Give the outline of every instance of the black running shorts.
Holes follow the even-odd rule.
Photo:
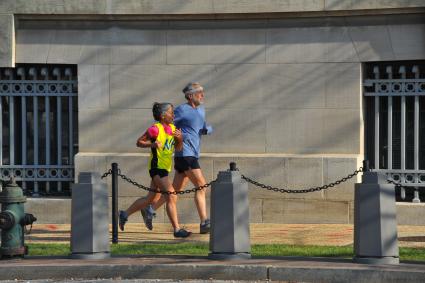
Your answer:
[[[186,157],[175,157],[174,160],[174,166],[175,170],[179,173],[182,173],[190,169],[200,169],[200,164],[199,166],[198,158],[190,156]]]
[[[167,170],[163,169],[155,168],[153,168],[149,170],[149,173],[152,179],[155,175],[157,175],[161,178],[168,176],[169,172]]]

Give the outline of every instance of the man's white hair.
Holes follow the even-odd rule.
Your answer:
[[[186,99],[188,99],[188,96],[204,90],[200,83],[196,82],[189,82],[182,91],[185,95]]]

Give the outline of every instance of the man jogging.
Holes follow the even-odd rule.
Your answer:
[[[181,129],[183,137],[183,149],[180,151],[175,151],[174,163],[175,173],[173,181],[173,187],[177,192],[183,190],[186,186],[189,180],[196,187],[202,186],[206,184],[205,178],[198,162],[200,155],[201,135],[212,134],[213,128],[206,124],[205,115],[205,110],[202,105],[204,102],[204,89],[198,82],[193,82],[186,85],[183,90],[187,102],[176,107],[174,122],[177,128]],[[210,221],[207,215],[206,202],[206,197],[205,188],[195,192],[195,202],[200,220],[200,233],[203,234],[209,233],[210,229]],[[151,230],[152,226],[153,211],[150,207],[141,211],[147,227]],[[153,205],[154,211],[166,201],[162,196],[159,201]]]

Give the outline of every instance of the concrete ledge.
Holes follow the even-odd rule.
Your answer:
[[[352,219],[347,220],[347,216],[353,213],[347,211],[345,202],[330,202],[311,200],[278,200],[274,201],[256,197],[250,197],[250,209],[257,213],[251,213],[250,223],[315,223],[319,224],[330,223],[346,224],[352,223]],[[71,199],[56,199],[28,198],[25,207],[25,211],[34,214],[37,218],[37,224],[69,224],[71,217]],[[425,208],[425,204],[397,203],[397,225],[425,225],[425,219],[416,216],[423,215]],[[192,197],[180,199],[178,204],[179,212],[179,217],[182,223],[196,223],[198,219],[194,206]],[[120,209],[129,206],[137,197],[120,197]],[[158,213],[156,220],[159,223],[168,223],[168,219],[163,208]],[[140,223],[142,220],[138,213],[130,218],[130,222]]]
[[[73,278],[90,279],[94,278],[151,279],[210,279],[212,278],[220,280],[263,280],[267,278],[267,267],[256,265],[232,265],[215,263],[205,264],[210,262],[203,259],[203,264],[197,264],[200,260],[197,258],[190,258],[191,263],[178,264],[177,260],[161,258],[158,260],[147,260],[146,263],[141,263],[139,259],[130,259],[134,263],[130,264],[128,259],[118,259],[117,258],[110,260],[99,260],[95,261],[81,260],[76,261],[68,260],[49,260],[53,264],[43,265],[26,265],[24,261],[18,266],[0,265],[0,280],[10,280],[17,279],[21,280],[38,279],[66,279]],[[41,259],[39,262],[46,261]],[[56,264],[53,262],[60,262]]]
[[[310,266],[271,267],[268,269],[269,275],[269,280],[276,281],[287,280],[299,282],[361,282],[365,283],[369,282],[373,283],[384,282],[423,282],[425,279],[425,272],[418,270],[401,270],[407,267],[406,265],[396,266],[393,267],[389,265],[384,266],[362,265],[353,266],[342,268],[336,266],[334,267],[324,267],[320,266],[313,267],[314,263],[309,263]]]
[[[166,14],[174,15],[183,14],[229,14],[233,13],[244,14],[250,13],[254,14],[258,13],[319,12],[357,10],[357,11],[370,10],[390,9],[392,10],[410,8],[423,8],[425,4],[420,0],[411,1],[401,0],[386,1],[380,0],[363,1],[357,0],[350,1],[330,0],[325,1],[321,0],[306,0],[302,1],[294,0],[265,0],[251,1],[229,0],[150,0],[146,1],[126,0],[87,0],[83,1],[67,0],[58,1],[44,0],[3,0],[1,5],[4,6],[6,11],[13,11],[17,14],[72,14],[76,15],[81,14],[133,15]]]
[[[27,202],[25,204],[25,212],[33,214],[37,219],[37,223],[56,224],[71,223],[71,199],[64,199],[42,198],[27,198]]]
[[[404,223],[409,223],[406,225],[425,225],[425,220],[421,217],[417,217],[420,215],[424,215],[425,209],[425,203],[397,203],[397,222],[401,224],[402,225],[404,225]]]
[[[117,278],[124,279],[173,279],[177,280],[188,279],[225,280],[260,280],[309,282],[425,282],[425,271],[423,263],[413,264],[403,263],[399,265],[364,265],[352,263],[350,259],[328,258],[269,257],[235,261],[215,261],[209,260],[204,257],[176,256],[164,256],[146,257],[135,256],[133,257],[118,257],[100,260],[73,260],[65,258],[43,257],[32,257],[22,260],[3,261],[0,267],[0,280],[71,279]]]

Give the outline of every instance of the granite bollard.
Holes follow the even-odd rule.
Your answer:
[[[251,258],[251,253],[249,223],[249,212],[248,185],[241,177],[240,173],[236,168],[236,163],[230,163],[230,170],[219,172],[217,179],[212,185],[211,198],[211,220],[210,243],[210,253],[208,257],[212,259],[226,260],[230,259],[244,259]]]
[[[71,258],[82,259],[100,259],[110,257],[109,230],[108,205],[108,193],[106,184],[101,182],[100,173],[88,172],[82,172],[79,174],[78,183],[72,185],[72,203],[71,226]]]
[[[354,250],[355,256],[353,260],[358,263],[377,264],[399,264],[399,257],[397,231],[395,190],[394,185],[388,183],[385,175],[381,173],[366,171],[362,177],[362,184],[355,184],[354,211]]]

